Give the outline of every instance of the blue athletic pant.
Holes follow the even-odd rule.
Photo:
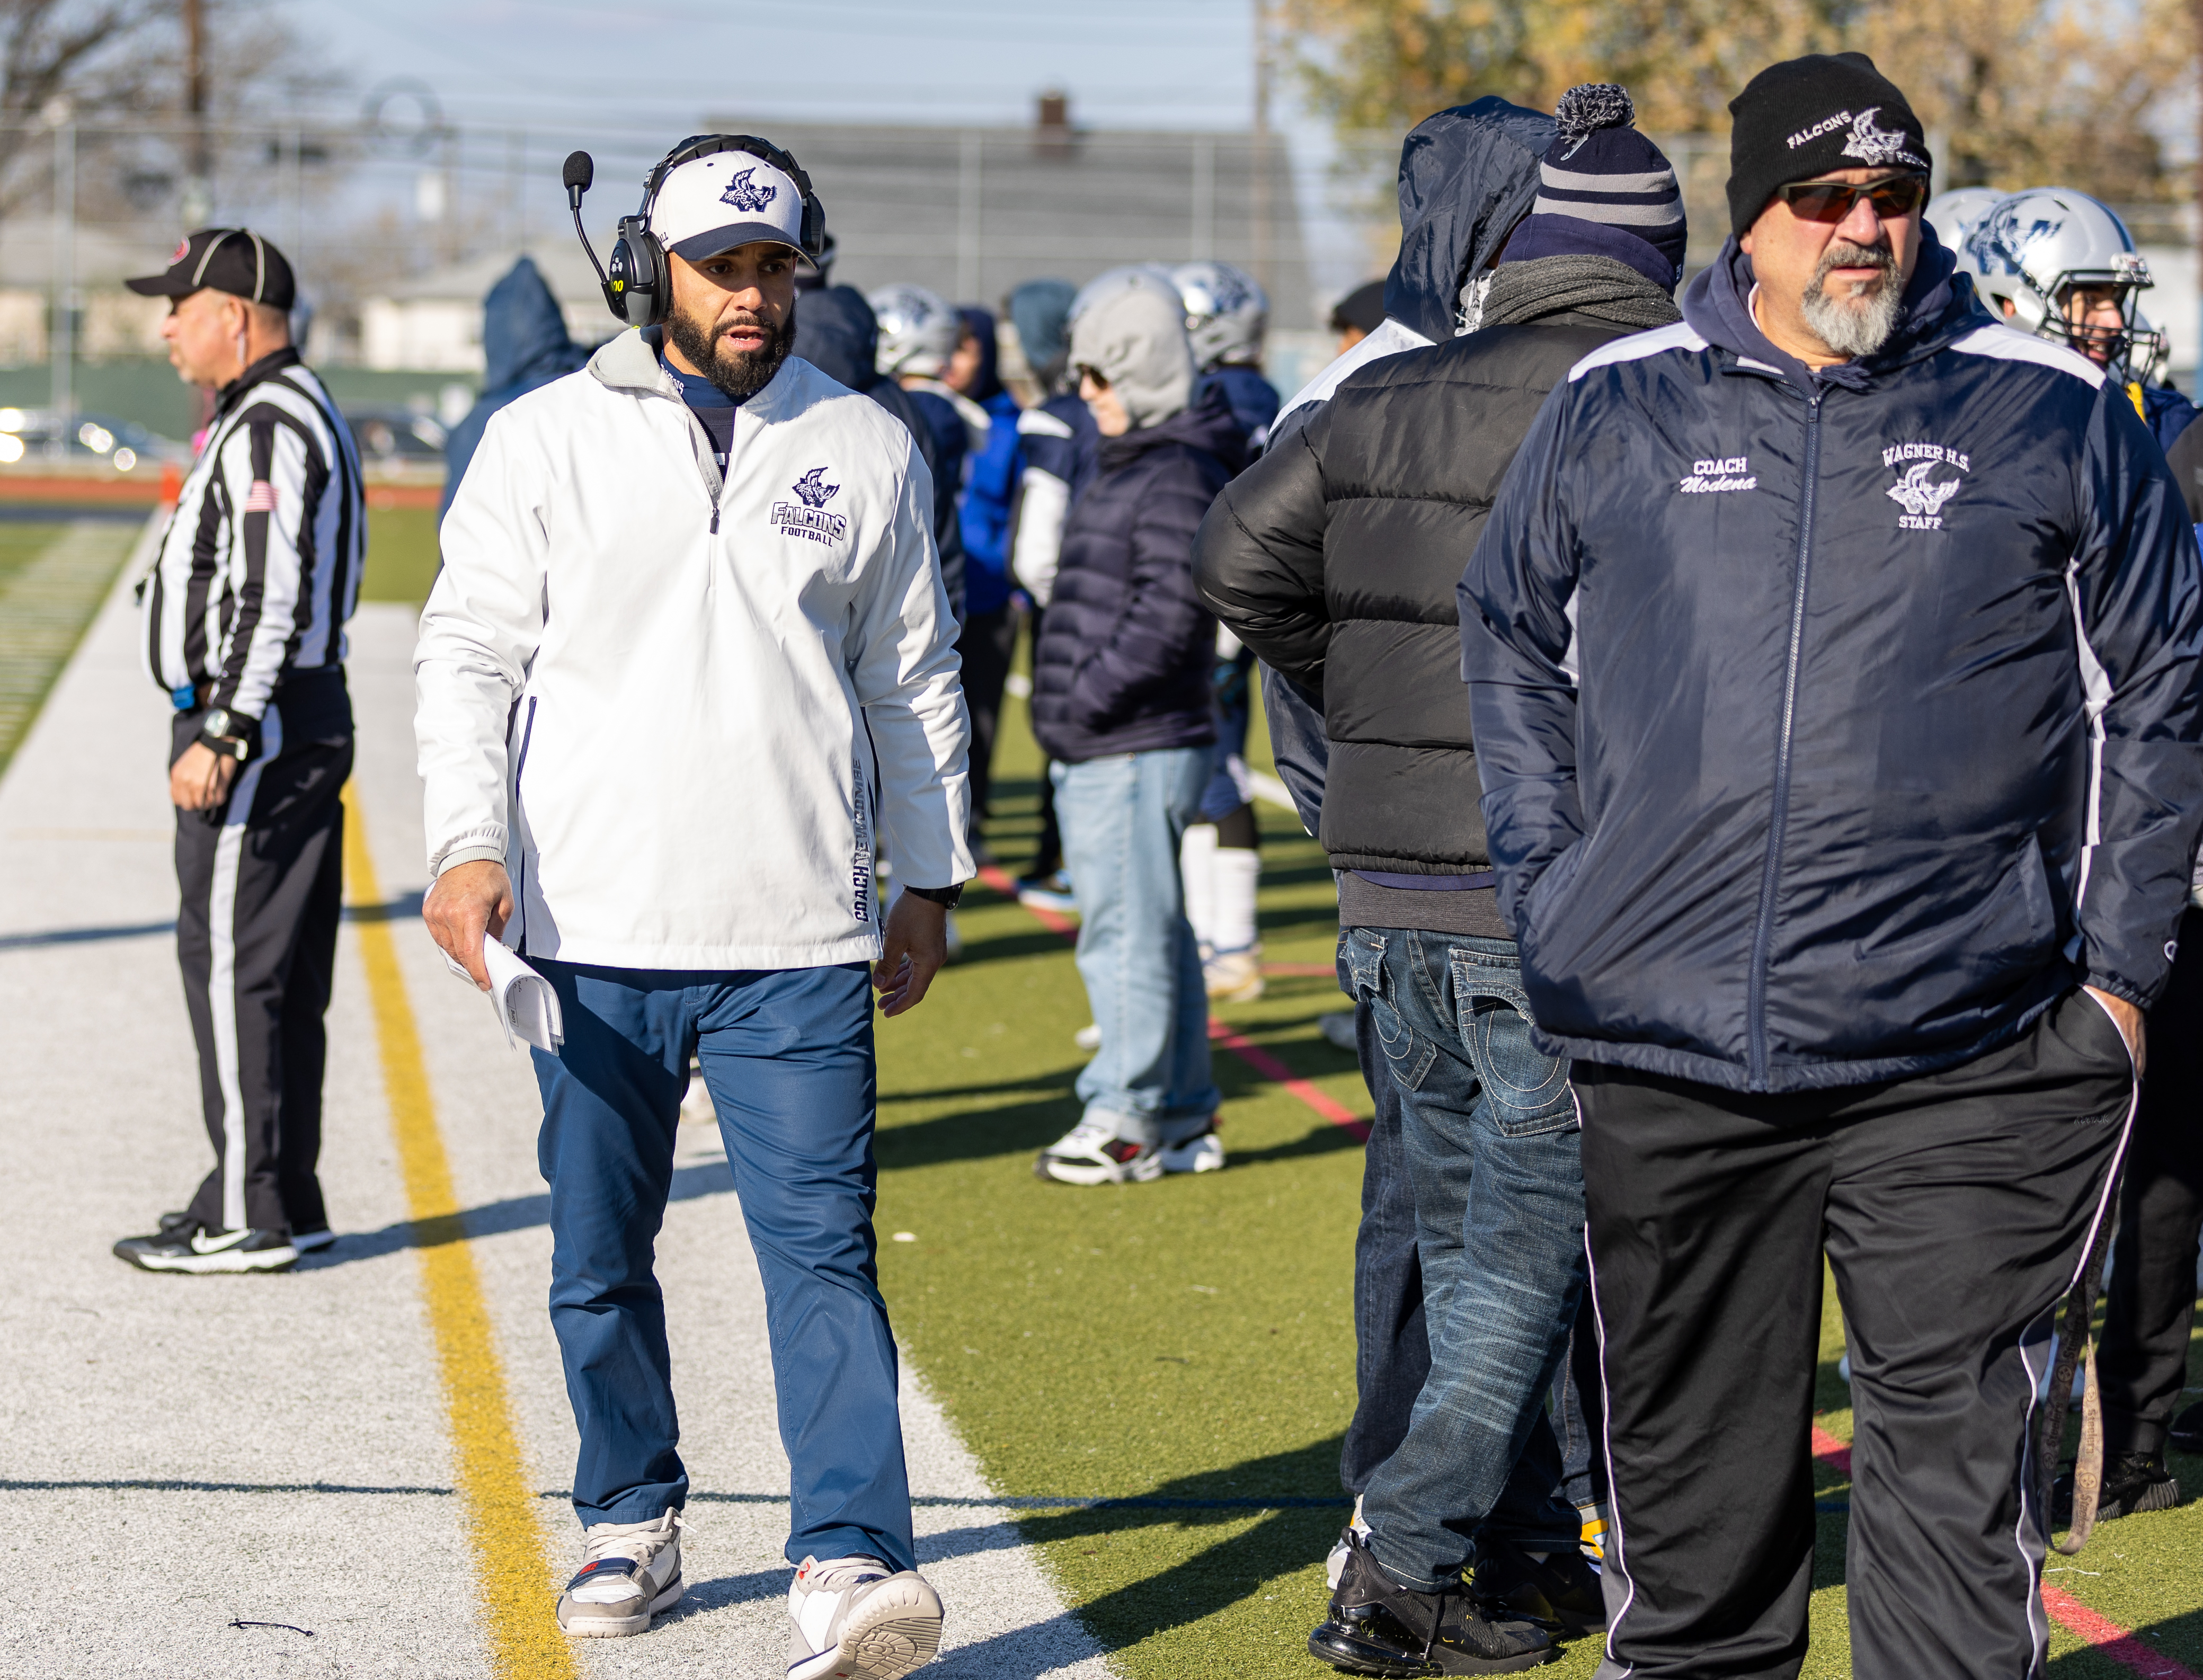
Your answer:
[[[670,1184],[678,1111],[693,1052],[710,1088],[765,1295],[782,1440],[792,1465],[790,1561],[868,1553],[898,1570],[914,1567],[909,1496],[897,1400],[897,1355],[877,1282],[874,1163],[875,1065],[867,965],[733,973],[634,970],[531,959],[558,993],[566,1035],[560,1055],[533,1054],[546,1111],[539,1147],[554,1238],[551,1312],[581,1439],[573,1500],[582,1523],[648,1521],[687,1499],[654,1247]]]

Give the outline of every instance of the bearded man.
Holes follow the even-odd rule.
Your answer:
[[[670,274],[666,322],[615,338],[581,370],[522,397],[493,417],[441,528],[445,566],[424,614],[416,669],[432,887],[422,913],[439,945],[485,987],[484,936],[500,937],[551,981],[564,1016],[562,1048],[533,1052],[546,1111],[539,1149],[554,1241],[550,1306],[581,1438],[573,1503],[585,1530],[582,1565],[557,1607],[570,1636],[638,1635],[681,1597],[680,1515],[686,1496],[653,1245],[668,1199],[679,1109],[694,1054],[710,1089],[765,1287],[782,1433],[792,1468],[789,1676],[894,1680],[934,1653],[942,1606],[916,1571],[897,1400],[897,1355],[876,1278],[872,984],[889,1017],[917,1005],[945,956],[944,916],[974,867],[967,848],[966,716],[933,538],[932,486],[908,431],[877,404],[789,356],[806,188],[793,160],[758,141],[735,138],[676,150],[647,211]],[[875,889],[875,851],[884,841],[906,889],[889,909]]]
[[[2165,460],[2127,398],[2094,362],[1993,321],[1922,221],[1930,157],[1905,97],[1859,54],[1772,66],[1733,103],[1732,240],[1683,298],[1684,321],[1595,350],[1556,388],[1515,461],[1462,583],[1462,645],[1490,851],[1540,1049],[1573,1059],[1613,1481],[1605,1677],[1796,1677],[1805,1648],[1816,1525],[1810,1443],[1825,1255],[1845,1309],[1855,1421],[1846,1572],[1852,1670],[1864,1680],[2039,1677],[2047,1652],[2039,1591],[2047,1528],[2035,1421],[2057,1301],[2090,1269],[2130,1121],[2147,1010],[2166,984],[2203,808],[2198,551]]]

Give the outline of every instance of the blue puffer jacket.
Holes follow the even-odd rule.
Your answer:
[[[438,516],[440,524],[492,416],[519,396],[582,367],[589,351],[570,339],[559,304],[531,259],[523,256],[494,284],[485,298],[483,340],[485,363],[481,395],[446,438],[446,482]]]
[[[1198,601],[1190,569],[1195,535],[1216,493],[1244,463],[1244,438],[1221,391],[1211,390],[1196,404],[1155,427],[1102,440],[1099,471],[1066,516],[1060,566],[1036,655],[1031,713],[1034,733],[1050,757],[1072,763],[1118,753],[1205,745],[1215,739],[1210,689],[1216,622]]]
[[[1733,242],[1686,293],[1683,324],[1621,339],[1585,359],[1551,397],[1515,460],[1462,585],[1462,648],[1502,911],[1519,934],[1529,1002],[1548,1051],[1756,1093],[1844,1086],[1956,1065],[2011,1037],[2082,981],[2147,1007],[2165,982],[2203,811],[2203,588],[2194,534],[2162,456],[2126,395],[2081,357],[1991,322],[1931,237],[1884,351],[1815,376],[1759,333],[1746,304],[1752,275]]]
[[[966,328],[978,341],[982,360],[967,396],[984,409],[992,421],[984,446],[971,457],[960,505],[963,542],[968,557],[967,584],[969,610],[973,615],[995,612],[1006,605],[1014,586],[1010,575],[1008,547],[1012,504],[1023,475],[1025,459],[1018,428],[1020,409],[1014,398],[1001,385],[997,371],[997,342],[993,317],[984,310],[967,308],[959,311]]]

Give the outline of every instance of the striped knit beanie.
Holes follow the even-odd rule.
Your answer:
[[[1509,262],[1562,255],[1596,255],[1618,259],[1663,288],[1672,289],[1680,278],[1688,230],[1680,188],[1669,162],[1652,142],[1633,130],[1634,107],[1626,89],[1613,84],[1586,84],[1568,90],[1555,107],[1557,133],[1542,161],[1540,190],[1532,210],[1509,241],[1501,261]]]

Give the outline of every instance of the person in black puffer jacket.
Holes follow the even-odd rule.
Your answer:
[[[1190,573],[1193,537],[1212,499],[1243,461],[1244,438],[1220,392],[1189,408],[1196,369],[1176,291],[1159,280],[1138,280],[1088,309],[1073,325],[1071,357],[1102,436],[1099,472],[1068,513],[1054,590],[1036,653],[1032,726],[1049,757],[1065,856],[1083,920],[1077,958],[1102,1040],[1075,1088],[1086,1107],[1079,1124],[1039,1157],[1039,1176],[1076,1185],[1115,1182],[1220,1168],[1202,961],[1184,912],[1178,852],[1208,779],[1215,736],[1208,685],[1216,624],[1196,598]]]
[[[1322,699],[1329,756],[1320,835],[1340,877],[1340,984],[1371,1011],[1398,1088],[1427,1299],[1432,1364],[1409,1423],[1367,1480],[1332,1621],[1311,1637],[1314,1654],[1338,1663],[1373,1636],[1355,1610],[1357,1560],[1367,1590],[1442,1593],[1474,1553],[1479,1594],[1581,1633],[1604,1622],[1599,1582],[1575,1547],[1582,1519],[1562,1491],[1563,1458],[1544,1401],[1570,1346],[1584,1280],[1581,1160],[1566,1064],[1531,1044],[1515,943],[1496,907],[1467,697],[1462,687],[1456,571],[1473,547],[1516,449],[1551,391],[1581,358],[1633,331],[1672,323],[1686,224],[1674,175],[1657,148],[1631,128],[1632,105],[1621,88],[1593,84],[1563,96],[1535,210],[1515,228],[1494,268],[1470,277],[1462,299],[1468,334],[1378,361],[1343,381],[1326,406],[1226,490],[1203,524],[1195,572],[1205,603],[1268,664]],[[1576,1361],[1582,1413],[1598,1410],[1596,1359]]]

